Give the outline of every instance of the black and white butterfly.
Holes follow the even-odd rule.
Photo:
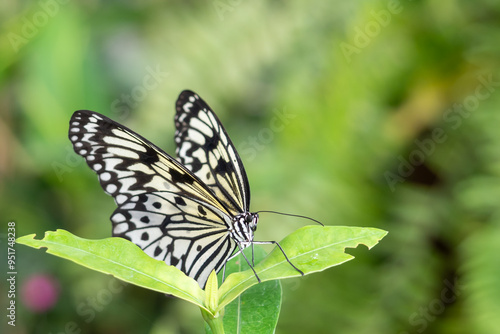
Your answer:
[[[70,121],[69,137],[76,153],[84,157],[89,165],[98,175],[102,188],[113,197],[118,207],[111,216],[113,236],[123,237],[135,243],[149,255],[176,267],[195,280],[203,288],[212,270],[218,272],[227,262],[247,247],[254,244],[276,244],[282,251],[286,259],[299,273],[304,274],[290,262],[277,242],[273,241],[257,242],[253,240],[259,216],[249,211],[250,199],[249,183],[241,159],[218,118],[206,103],[196,94],[190,91],[183,91],[177,99],[175,122],[176,129],[175,138],[179,162],[143,137],[124,126],[98,113],[86,110],[75,111]]]

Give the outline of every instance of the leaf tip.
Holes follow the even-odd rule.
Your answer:
[[[36,239],[36,234],[34,233],[32,234],[26,235],[16,238],[16,243],[21,244],[25,244],[31,240],[42,240],[40,239]]]
[[[376,230],[379,232],[380,232],[378,237],[374,243],[370,245],[367,245],[367,246],[369,250],[371,249],[381,241],[389,232],[385,230],[379,229]]]

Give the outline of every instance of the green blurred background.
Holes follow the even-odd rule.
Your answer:
[[[390,231],[387,237],[369,253],[364,245],[350,251],[356,259],[336,268],[300,279],[283,281],[284,302],[276,333],[500,333],[500,179],[500,72],[500,2],[492,0],[468,1],[157,1],[81,1],[45,0],[1,2],[0,183],[1,253],[5,264],[7,221],[15,221],[17,236],[64,228],[81,237],[96,239],[111,236],[109,217],[116,205],[100,188],[96,176],[74,152],[67,136],[69,118],[76,109],[96,110],[130,127],[169,152],[174,153],[174,103],[182,89],[193,89],[212,106],[224,124],[245,164],[252,190],[252,210],[275,210],[311,216],[329,225],[373,226]],[[17,283],[17,327],[7,326],[2,303],[2,325],[10,333],[203,333],[200,310],[190,304],[130,286],[123,287],[110,277],[33,249],[19,245],[16,249]],[[279,240],[308,221],[262,214],[256,239]],[[40,307],[32,300],[43,284],[54,290]],[[1,279],[1,301],[7,293],[5,280]]]

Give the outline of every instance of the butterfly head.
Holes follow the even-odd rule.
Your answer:
[[[247,213],[245,216],[245,222],[252,231],[253,232],[255,232],[257,228],[257,224],[259,217],[257,213]]]
[[[233,225],[231,230],[232,238],[241,245],[244,248],[249,246],[253,241],[254,233],[256,231],[259,215],[256,213],[245,212],[238,215],[233,218]]]

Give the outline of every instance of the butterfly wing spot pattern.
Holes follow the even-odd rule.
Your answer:
[[[100,184],[106,193],[113,197],[118,207],[111,216],[113,236],[123,237],[138,245],[147,255],[176,267],[197,281],[202,289],[213,269],[219,272],[226,262],[254,243],[276,244],[283,251],[277,242],[253,242],[259,214],[249,212],[250,198],[249,183],[239,155],[218,118],[206,103],[191,91],[183,91],[177,100],[175,122],[176,129],[175,138],[178,161],[137,133],[99,113],[86,110],[76,111],[70,119],[69,137],[76,153],[84,157],[90,168],[97,173]],[[283,252],[286,259],[299,273],[304,274],[292,264]]]

